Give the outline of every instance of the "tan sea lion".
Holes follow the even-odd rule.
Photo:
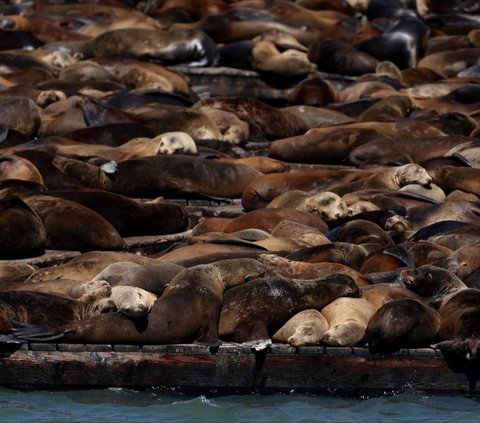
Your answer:
[[[271,338],[273,342],[287,343],[293,346],[317,345],[328,328],[328,322],[322,313],[315,309],[306,309],[294,315],[279,329],[273,334]]]
[[[385,303],[391,301],[402,299],[415,299],[422,300],[421,296],[415,293],[401,284],[387,283],[373,283],[369,286],[362,286],[362,297],[369,301],[375,308],[377,310]]]
[[[321,309],[321,313],[325,316],[329,324],[329,328],[325,333],[320,342],[328,346],[352,347],[357,345],[364,337],[367,326],[370,319],[376,311],[375,307],[367,300],[363,298],[351,298],[343,297],[335,300]]]
[[[9,262],[3,263],[0,262],[0,282],[23,281],[29,276],[36,270],[35,266],[27,263],[21,262]]]
[[[275,237],[282,237],[290,239],[303,247],[306,247],[331,243],[321,230],[311,226],[288,220],[281,220],[271,231],[271,235]]]
[[[332,274],[328,277],[311,280],[291,279],[276,276],[256,279],[229,290],[225,293],[219,323],[219,335],[220,339],[233,342],[268,341],[270,337],[294,315],[303,310],[314,308],[318,310],[340,296],[358,297],[360,293],[358,287],[349,276]]]
[[[251,278],[257,278],[265,275],[265,269],[255,259],[237,259],[233,260],[225,260],[210,264],[197,266],[183,270],[172,280],[162,296],[155,301],[149,313],[141,319],[133,320],[119,312],[101,315],[64,325],[54,325],[51,337],[77,342],[125,344],[137,345],[142,344],[164,344],[201,342],[218,345],[218,319],[225,290],[230,291],[236,286]],[[16,332],[18,336],[25,339],[31,336],[38,340],[27,327],[23,333]]]
[[[39,171],[33,163],[26,159],[12,154],[8,154],[0,156],[0,180],[12,179],[31,181],[44,185],[43,179]]]
[[[126,285],[120,285],[112,288],[109,300],[113,302],[117,310],[127,316],[137,318],[149,313],[153,305],[157,298],[157,295],[140,288]]]

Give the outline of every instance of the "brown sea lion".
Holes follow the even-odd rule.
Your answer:
[[[0,107],[2,111],[0,119],[0,124],[26,135],[30,137],[36,136],[40,127],[41,122],[40,113],[40,108],[31,99],[23,97],[0,98]]]
[[[236,259],[216,262],[211,264],[196,266],[184,270],[174,277],[165,291],[154,303],[150,312],[141,319],[132,319],[120,313],[108,313],[108,317],[101,315],[78,322],[74,321],[64,326],[53,326],[53,337],[74,342],[126,344],[136,345],[141,344],[165,344],[199,342],[218,344],[218,319],[225,290],[230,291],[236,286],[251,278],[257,278],[265,275],[265,269],[255,259]],[[24,332],[18,335],[24,339],[29,337],[28,333]]]
[[[42,220],[46,231],[45,247],[50,249],[65,250],[116,250],[124,248],[125,242],[117,231],[108,221],[92,210],[75,202],[56,197],[41,194],[39,195],[31,195],[24,197],[24,201],[35,211]]]
[[[317,228],[288,220],[281,220],[271,231],[271,236],[288,238],[295,242],[303,247],[306,247],[325,244],[330,242],[323,232]]]
[[[102,189],[133,197],[155,197],[175,190],[189,191],[211,196],[224,197],[240,197],[247,184],[257,177],[262,176],[261,172],[246,166],[220,162],[194,157],[179,155],[169,155],[165,156],[153,156],[128,160],[118,163],[112,179],[98,167],[78,160],[55,157],[55,165],[68,175],[79,180],[87,187]]]
[[[261,209],[253,210],[233,219],[224,229],[224,232],[229,233],[248,228],[255,228],[262,229],[269,232],[280,222],[283,220],[288,220],[314,227],[325,233],[327,230],[327,225],[319,216],[314,214],[300,211],[283,208],[271,208],[267,209]]]
[[[4,258],[21,258],[27,256],[42,254],[46,245],[47,233],[46,228],[41,218],[31,207],[28,203],[15,196],[9,196],[0,201],[0,241],[0,255]]]
[[[433,53],[420,59],[418,63],[418,67],[428,68],[443,76],[455,76],[459,72],[475,64],[480,56],[480,48],[467,48],[451,50],[435,53]]]
[[[435,340],[439,330],[441,319],[439,313],[434,309],[423,301],[415,299],[401,299],[388,302],[382,305],[371,318],[366,329],[364,340],[368,345],[369,350],[373,354],[391,353],[401,348],[417,348],[428,347]]]
[[[335,102],[336,98],[336,91],[332,84],[322,78],[313,76],[300,81],[297,85],[295,85],[288,95],[288,102],[293,105],[294,104],[306,105],[318,107],[323,107],[330,103]]]
[[[445,166],[447,167],[438,168],[430,171],[434,182],[442,188],[447,195],[454,190],[459,190],[477,195],[480,195],[480,187],[477,181],[480,174],[480,169],[464,167]]]
[[[396,284],[387,282],[373,283],[369,286],[362,286],[362,296],[366,299],[378,310],[384,303],[395,300],[404,299],[415,299],[422,300],[422,297],[404,286],[402,283]]]
[[[9,154],[0,156],[0,180],[11,179],[23,180],[35,182],[43,185],[44,183],[43,179],[39,171],[33,163],[26,159],[12,154]]]
[[[415,267],[419,267],[428,264],[438,266],[442,264],[446,258],[450,256],[454,252],[450,249],[426,240],[420,240],[413,243],[407,247],[410,254],[415,264]]]
[[[100,190],[88,189],[77,190],[48,191],[50,196],[63,198],[80,204],[96,212],[112,224],[122,237],[152,235],[159,235],[177,233],[187,229],[189,221],[187,214],[183,206],[165,201],[161,197],[151,200],[139,201],[122,195]]]
[[[153,305],[157,298],[157,295],[138,287],[135,287],[127,285],[120,285],[112,288],[111,290],[111,294],[108,300],[112,302],[117,310],[127,316],[135,318],[138,318],[143,316],[150,312]]]
[[[463,280],[480,267],[480,259],[478,253],[478,249],[480,245],[480,241],[477,242],[467,243],[463,246],[457,249],[449,256],[445,260],[441,266],[453,273],[462,280]]]
[[[284,107],[285,110],[297,116],[304,121],[309,129],[327,127],[354,122],[352,118],[343,113],[335,111],[325,107],[317,107],[306,105],[292,105],[290,106]]]
[[[329,324],[329,328],[321,339],[320,343],[328,346],[355,347],[364,337],[367,326],[370,319],[376,311],[375,307],[367,300],[363,298],[352,298],[342,297],[337,299],[321,309],[321,313],[325,316]]]
[[[368,169],[324,169],[320,170],[289,172],[278,174],[274,174],[264,175],[251,181],[245,188],[242,198],[242,205],[246,211],[264,207],[277,196],[284,192],[296,189],[314,193],[319,192],[336,183],[340,184],[357,180],[372,175],[374,172]]]
[[[6,283],[14,281],[23,281],[34,272],[37,268],[33,265],[23,262],[0,262],[0,282],[6,282]]]
[[[332,273],[339,274],[344,274],[350,276],[358,286],[370,286],[369,280],[362,274],[348,266],[340,263],[324,262],[311,263],[292,260],[273,254],[260,254],[257,259],[268,269],[273,273],[277,273],[287,278],[302,279],[314,279],[320,277],[326,277]]]
[[[8,292],[0,292],[0,332],[5,333],[11,332],[12,325],[11,319],[24,324],[32,324],[45,325],[48,327],[53,327],[75,321],[80,321],[91,316],[101,313],[104,309],[98,304],[102,301],[96,301],[85,302],[69,298],[47,293],[30,291],[12,291]]]
[[[114,262],[127,261],[142,264],[150,264],[155,263],[155,259],[131,253],[108,251],[92,251],[80,255],[68,261],[67,263],[56,266],[41,268],[36,271],[26,280],[35,283],[39,283],[46,280],[61,279],[68,279],[84,281],[91,280],[105,268]]]
[[[112,287],[128,285],[137,287],[151,292],[157,295],[161,295],[168,284],[184,267],[173,263],[167,263],[144,264],[122,261],[110,264],[92,279],[93,281],[100,280],[107,281]]]
[[[305,123],[298,117],[284,110],[276,108],[252,97],[216,97],[208,99],[202,100],[196,105],[201,106],[207,106],[231,112],[237,115],[239,119],[243,120],[249,123],[250,127],[250,138],[260,140],[272,140],[297,135],[303,133],[308,129]]]
[[[323,335],[328,329],[328,322],[322,313],[315,309],[306,309],[294,315],[281,327],[273,334],[271,338],[273,342],[287,343],[293,346],[318,345],[319,342]]]
[[[340,296],[358,297],[360,293],[359,288],[349,276],[333,274],[327,277],[313,280],[289,279],[277,276],[257,279],[228,290],[224,296],[219,325],[219,336],[221,340],[236,342],[245,342],[261,340],[265,341],[294,315],[303,310],[314,308],[318,310]]]

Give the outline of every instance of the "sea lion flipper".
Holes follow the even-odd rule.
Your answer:
[[[12,336],[16,339],[20,341],[24,341],[45,342],[56,340],[63,338],[67,332],[55,333],[55,331],[48,327],[40,325],[28,324],[22,323],[11,319],[12,326]]]

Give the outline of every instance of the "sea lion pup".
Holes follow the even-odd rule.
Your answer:
[[[270,174],[261,176],[253,180],[246,186],[242,195],[242,205],[246,211],[262,208],[267,206],[269,202],[282,193],[291,190],[301,190],[314,193],[318,192],[322,190],[327,190],[336,183],[339,184],[351,182],[372,175],[376,171],[369,169],[320,169],[322,170],[306,171],[286,172],[279,174]]]
[[[421,163],[433,158],[441,157],[452,148],[459,144],[472,140],[468,137],[460,136],[436,136],[434,137],[404,137],[397,139],[390,139],[384,138],[367,142],[354,148],[349,155],[349,161],[353,164],[357,166],[367,163],[371,164],[410,163]]]
[[[116,229],[104,218],[92,210],[78,203],[60,198],[40,194],[25,196],[23,199],[38,215],[42,219],[46,232],[45,247],[50,249],[59,250],[116,250],[124,248],[125,242]]]
[[[106,191],[89,189],[69,190],[49,191],[48,194],[54,197],[58,197],[78,203],[94,211],[105,218],[112,224],[122,237],[169,234],[178,233],[187,229],[189,220],[186,210],[183,206],[166,201],[161,197],[155,199],[142,201]]]
[[[250,139],[265,140],[272,140],[302,134],[308,129],[304,121],[289,112],[269,105],[261,101],[251,97],[214,97],[199,101],[195,107],[201,107],[206,106],[227,111],[235,114],[241,120],[248,122],[250,130]]]
[[[80,255],[68,261],[67,263],[56,266],[47,267],[38,269],[27,278],[27,281],[34,283],[40,283],[43,281],[58,279],[67,279],[83,281],[87,280],[91,280],[109,265],[116,262],[127,261],[140,264],[149,264],[156,263],[155,259],[131,253],[107,251],[92,251]]]
[[[225,293],[219,323],[219,339],[232,342],[269,341],[271,336],[294,315],[303,310],[314,308],[318,310],[322,308],[333,300],[342,296],[359,297],[360,291],[353,279],[346,275],[332,274],[324,278],[311,280],[289,279],[279,276],[260,278],[230,289]]]
[[[235,198],[241,196],[245,187],[254,179],[262,175],[259,171],[247,166],[228,163],[223,163],[211,160],[177,154],[164,156],[152,156],[124,161],[117,164],[116,171],[110,176],[97,166],[77,160],[64,158],[59,156],[55,157],[55,165],[68,175],[79,180],[87,187],[107,190],[128,196],[140,198],[145,197],[149,198],[156,197],[165,193],[179,190],[193,192],[210,196]]]
[[[43,336],[52,339],[63,339],[73,342],[125,344],[166,344],[200,342],[218,345],[218,319],[225,290],[230,291],[237,285],[246,283],[248,279],[261,277],[267,273],[262,265],[255,259],[236,259],[219,261],[211,264],[195,266],[184,270],[174,277],[165,291],[154,303],[150,312],[141,319],[132,319],[121,313],[109,313],[108,317],[100,315],[61,326],[49,326],[54,329],[50,331],[41,328],[42,336],[35,335],[36,328],[27,328],[17,334],[19,338],[41,340]]]
[[[92,281],[103,280],[107,281],[112,287],[123,286],[131,286],[141,288],[157,295],[161,295],[170,281],[179,273],[184,269],[184,267],[173,263],[143,264],[125,261],[121,261],[110,264],[92,279]]]
[[[175,30],[169,29],[168,31],[139,28],[127,28],[105,32],[88,42],[88,47],[95,57],[108,57],[113,56],[128,57],[153,60],[164,65],[185,64],[192,66],[205,66],[216,65],[219,60],[219,52],[214,42],[205,32],[193,30]]]
[[[267,208],[291,208],[297,210],[319,214],[324,221],[329,221],[338,219],[347,216],[348,212],[347,206],[337,194],[326,191],[313,195],[307,192],[299,190],[292,190],[281,194],[273,199],[267,206]]]
[[[370,319],[365,334],[363,341],[367,342],[369,350],[373,354],[378,354],[391,353],[401,348],[415,348],[428,347],[436,339],[440,326],[440,315],[436,310],[423,301],[415,299],[401,299],[387,302],[380,307]]]
[[[417,184],[428,188],[432,182],[432,178],[424,168],[416,164],[411,163],[401,166],[394,166],[384,169],[379,170],[379,172],[362,180],[343,185],[338,185],[333,187],[329,190],[341,196],[351,192],[368,189],[382,188],[391,189],[399,189],[407,185],[413,184]]]
[[[363,298],[350,298],[342,297],[333,301],[325,307],[321,309],[321,313],[326,317],[329,327],[320,341],[320,343],[329,346],[352,347],[356,346],[363,338],[369,321],[371,317],[376,312],[376,308],[367,300]]]
[[[318,263],[312,263],[290,260],[275,254],[260,254],[257,259],[268,269],[272,272],[288,278],[301,279],[313,279],[327,277],[333,273],[338,274],[343,274],[351,277],[359,287],[370,286],[369,280],[362,274],[346,265],[339,263],[324,262]]]
[[[315,309],[308,309],[300,312],[291,317],[284,325],[273,334],[271,338],[273,342],[286,343],[295,346],[318,345],[319,342],[323,335],[329,328],[328,323],[324,315]]]
[[[43,185],[44,182],[40,172],[33,163],[26,159],[12,154],[0,155],[0,180],[13,179],[31,181]]]

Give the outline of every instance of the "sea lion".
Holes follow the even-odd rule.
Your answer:
[[[362,287],[362,297],[369,301],[375,308],[377,310],[385,303],[390,301],[409,298],[421,300],[424,298],[405,287],[403,283],[387,282],[380,282],[365,286]]]
[[[313,195],[307,192],[299,190],[292,190],[281,194],[273,199],[267,206],[267,208],[291,208],[297,210],[319,214],[322,219],[326,221],[335,220],[344,217],[348,214],[347,206],[337,194],[326,191]]]
[[[279,329],[273,334],[271,338],[273,342],[287,343],[293,346],[317,345],[329,327],[326,319],[322,313],[315,309],[306,309],[294,315]]]
[[[427,264],[439,266],[444,262],[446,258],[450,256],[453,252],[452,250],[446,247],[441,246],[430,241],[420,240],[412,243],[410,246],[406,246],[415,264],[415,267],[419,267]]]
[[[271,231],[271,236],[288,238],[295,242],[302,247],[306,247],[325,244],[326,243],[331,243],[321,230],[311,226],[288,220],[281,220]]]
[[[10,196],[0,200],[0,231],[1,235],[0,242],[0,256],[5,259],[8,258],[19,258],[32,256],[42,254],[46,245],[47,231],[45,226],[41,218],[29,205],[19,198],[15,196]]]
[[[288,220],[317,228],[322,232],[325,233],[328,229],[327,225],[320,216],[310,213],[284,208],[269,208],[267,209],[259,209],[250,211],[231,220],[227,226],[222,230],[226,233],[236,232],[236,231],[249,228],[256,228],[271,232],[276,225],[283,220]]]
[[[151,311],[153,304],[157,300],[157,295],[140,288],[127,285],[120,285],[112,288],[109,300],[112,301],[118,311],[130,317],[137,318],[143,316]]]
[[[465,245],[457,249],[449,256],[445,260],[441,266],[448,270],[463,280],[480,267],[480,263],[477,252],[480,245],[480,241],[467,243]]]
[[[58,250],[116,250],[124,248],[125,244],[123,239],[117,231],[108,221],[98,214],[90,209],[78,203],[57,197],[40,194],[38,195],[29,195],[24,197],[24,201],[35,211],[42,220],[46,231],[45,247]]]
[[[118,163],[112,179],[98,167],[81,161],[59,157],[55,157],[55,165],[68,175],[79,180],[87,187],[102,189],[137,198],[145,197],[152,198],[176,190],[195,192],[206,195],[220,197],[240,197],[247,184],[257,177],[263,175],[259,171],[246,166],[175,154],[164,156],[152,156],[128,160]]]
[[[391,236],[376,223],[362,219],[355,219],[335,227],[327,233],[327,237],[333,242],[348,242],[359,245],[364,244],[376,244],[383,247],[394,244]]]
[[[316,193],[334,185],[354,181],[371,175],[375,172],[369,169],[322,169],[322,170],[287,172],[279,174],[270,174],[261,176],[253,180],[246,186],[242,195],[242,205],[246,211],[264,207],[277,196],[284,192],[297,189],[313,193]]]
[[[314,308],[318,310],[340,296],[358,297],[360,293],[359,288],[349,276],[332,274],[324,278],[310,280],[292,279],[276,276],[256,279],[229,290],[225,293],[219,322],[219,339],[232,342],[268,341],[271,335],[277,331],[292,316],[303,310]]]
[[[156,29],[136,28],[127,28],[105,32],[88,42],[88,47],[96,57],[107,57],[112,56],[129,57],[153,60],[165,65],[182,64],[192,66],[207,66],[216,65],[219,60],[219,52],[214,42],[205,32],[192,30],[172,30],[164,31]]]
[[[306,105],[290,105],[283,108],[287,111],[297,116],[304,121],[309,129],[327,127],[338,125],[347,124],[353,122],[352,118],[343,113],[335,111],[325,107],[317,107]]]
[[[375,307],[367,300],[363,298],[352,298],[342,297],[337,299],[321,309],[321,313],[324,315],[328,322],[329,328],[321,339],[320,343],[328,346],[353,347],[357,345],[364,337],[367,326],[370,319],[376,311]]]
[[[64,325],[55,325],[47,336],[51,338],[64,339],[73,342],[126,344],[135,345],[142,344],[167,344],[200,342],[218,345],[218,319],[225,290],[230,291],[237,285],[247,283],[246,279],[262,277],[266,272],[262,265],[255,259],[221,260],[215,263],[187,268],[174,277],[165,291],[154,303],[149,313],[140,319],[132,319],[118,312],[101,315]],[[35,328],[16,333],[20,338],[25,339],[32,337],[37,340],[41,340],[40,336],[35,336]]]
[[[100,280],[107,281],[112,287],[121,286],[131,286],[141,288],[157,295],[161,295],[168,284],[184,267],[173,263],[143,264],[125,261],[121,261],[110,264],[92,279],[93,281]]]
[[[457,75],[457,73],[471,66],[475,65],[480,57],[480,48],[468,47],[470,48],[466,48],[444,51],[430,54],[419,60],[418,67],[427,68],[432,70],[441,75],[448,77]]]
[[[365,332],[364,340],[368,345],[369,350],[373,354],[391,353],[401,348],[420,348],[430,346],[437,336],[440,326],[440,315],[436,310],[423,301],[415,299],[401,299],[387,302],[380,307],[370,319]]]
[[[329,190],[341,196],[351,192],[368,189],[376,189],[380,188],[393,189],[399,189],[410,184],[417,184],[428,188],[432,182],[432,178],[426,170],[419,165],[412,163],[400,166],[394,166],[382,169],[377,173],[371,176],[361,180],[347,184],[334,186]]]
[[[296,104],[320,107],[326,106],[330,103],[335,102],[336,98],[336,91],[332,84],[325,80],[319,77],[314,76],[305,79],[301,81],[289,92],[287,97],[289,104],[294,105]]]
[[[187,213],[184,207],[164,200],[160,197],[155,199],[140,201],[122,195],[100,190],[88,189],[81,190],[61,190],[48,192],[49,196],[58,197],[78,203],[96,212],[112,224],[122,237],[169,234],[181,232],[187,229],[189,221]]]
[[[321,277],[328,277],[331,273],[348,275],[354,280],[357,285],[362,287],[370,285],[369,280],[362,274],[348,266],[340,263],[324,262],[311,263],[292,260],[273,254],[259,254],[258,259],[263,265],[273,273],[277,273],[282,276],[289,278],[300,279],[315,279]]]
[[[12,154],[0,155],[0,180],[13,179],[31,181],[43,185],[44,182],[40,172],[33,163],[26,159]]]
[[[0,122],[3,125],[29,137],[33,137],[37,135],[41,122],[41,109],[37,106],[33,100],[23,97],[0,98],[0,107],[2,111]]]
[[[109,265],[116,262],[127,261],[142,264],[151,264],[156,262],[155,259],[131,253],[108,251],[92,251],[80,255],[68,261],[67,263],[56,266],[41,268],[32,273],[27,280],[34,283],[39,283],[46,280],[61,279],[68,279],[84,281],[91,280]]]
[[[29,276],[37,269],[36,266],[23,262],[11,262],[1,263],[0,261],[0,282],[4,282],[21,281],[25,280]]]

